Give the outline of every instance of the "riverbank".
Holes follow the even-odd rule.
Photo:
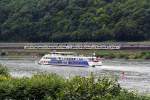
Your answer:
[[[115,78],[107,77],[96,77],[92,74],[86,77],[77,76],[67,79],[55,74],[36,74],[29,78],[30,77],[15,78],[9,75],[8,76],[8,71],[2,66],[0,66],[0,99],[3,100],[13,100],[11,99],[20,100],[150,100],[150,97],[148,96],[141,95],[137,93],[126,90],[120,87],[120,84],[116,80]]]
[[[76,52],[77,54],[84,55],[91,55],[89,56],[93,55],[94,52],[96,55],[96,56],[107,59],[115,59],[113,58],[122,59],[150,59],[150,50],[56,50],[59,51],[65,52],[63,51],[70,52]],[[19,57],[26,56],[39,57],[43,56],[43,55],[51,52],[52,51],[54,50],[4,50],[0,52],[0,56],[4,56]]]
[[[115,50],[117,51],[100,51],[96,52],[96,55],[103,58],[110,59],[116,58],[119,59],[150,59],[150,51],[146,50],[145,51],[143,50],[144,51],[136,50],[117,50],[119,51]]]

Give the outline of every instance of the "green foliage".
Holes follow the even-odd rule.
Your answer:
[[[150,52],[143,52],[142,55],[145,59],[150,59]]]
[[[62,91],[65,85],[64,79],[54,74],[50,75],[37,75],[33,76],[29,81],[28,88],[27,92],[28,90],[29,97],[31,100],[34,99],[38,99],[42,100],[44,98],[48,96],[48,98],[50,98],[54,100],[59,96],[60,91]]]
[[[120,96],[118,96],[115,98],[109,100],[149,100],[150,98],[145,96],[138,95],[134,92],[129,92],[125,90],[122,90],[119,95]]]
[[[4,66],[0,64],[0,76],[9,76],[9,74],[8,69]]]
[[[54,74],[49,75],[45,74],[41,74],[43,75],[36,75],[31,78],[8,78],[4,79],[1,77],[0,77],[2,81],[0,83],[0,99],[2,100],[6,99],[21,100],[44,100],[44,98],[51,98],[52,100],[56,100],[59,95],[59,94],[63,89],[65,85],[65,83],[64,79]]]
[[[107,78],[97,78],[99,79],[93,78],[95,77],[91,75],[91,76],[87,78],[83,77],[78,77],[80,76],[75,77],[72,79],[68,80],[67,85],[67,86],[63,92],[63,99],[61,100],[95,100],[93,99],[97,97],[104,98],[110,96],[110,97],[117,96],[120,92],[121,89],[118,83],[115,81],[111,79]]]
[[[123,59],[150,59],[150,52],[148,51],[135,51],[133,50],[134,51],[127,50],[129,51],[124,50],[126,51],[122,50],[124,51],[121,50],[120,52],[120,50],[116,51],[112,51],[107,50],[103,51],[98,51],[96,52],[96,56],[108,59],[116,58]]]
[[[76,41],[74,42],[96,41],[135,41],[150,40],[150,30],[149,32],[150,24],[150,1],[148,0],[90,0],[0,0],[0,41],[19,42],[53,42],[51,41],[57,42],[61,42]]]
[[[77,76],[73,78],[69,79],[65,79],[55,74],[49,74],[51,75],[45,74],[38,74],[40,75],[35,75],[30,78],[22,77],[24,78],[16,78],[0,76],[0,100],[149,100],[150,98],[145,96],[141,96],[133,92],[129,92],[125,90],[121,89],[121,88],[117,81],[111,78],[105,77],[101,77],[97,78],[92,75],[88,77],[83,77]]]
[[[105,58],[111,59],[112,58],[116,58],[118,56],[116,55],[115,54],[110,52],[106,52],[102,53],[103,52],[98,52],[97,51],[96,56],[99,56]]]

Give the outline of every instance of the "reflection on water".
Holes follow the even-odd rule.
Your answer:
[[[127,88],[133,90],[138,90],[139,92],[146,93],[150,93],[150,62],[148,61],[137,61],[133,60],[129,61],[125,60],[106,60],[102,63],[105,65],[94,68],[89,68],[73,67],[57,66],[43,65],[39,65],[37,64],[38,60],[24,58],[24,59],[13,60],[7,59],[2,59],[1,57],[0,62],[0,63],[6,65],[10,71],[11,75],[12,75],[16,77],[30,76],[37,73],[44,72],[52,73],[56,73],[60,75],[69,78],[67,77],[77,76],[75,75],[85,76],[89,75],[92,71],[96,76],[107,75],[109,75],[120,78],[119,79],[119,83],[120,83],[122,87]],[[125,73],[122,75],[123,71]]]

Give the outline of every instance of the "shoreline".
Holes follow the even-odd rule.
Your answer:
[[[108,59],[127,59],[131,60],[134,59],[132,60],[137,59],[137,60],[139,59],[146,60],[148,59],[149,61],[150,57],[150,50],[64,50],[67,52],[75,52],[80,55],[87,55],[92,56],[94,52],[96,55],[96,56],[101,58]],[[23,50],[25,49],[19,50],[13,50],[9,49],[8,51],[8,49],[6,50],[0,51],[0,56],[3,57],[13,57],[17,58],[22,57],[28,57],[39,58],[46,54],[51,52],[52,51],[54,50]],[[59,52],[65,51],[63,50],[56,50]]]

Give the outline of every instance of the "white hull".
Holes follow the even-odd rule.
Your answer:
[[[86,65],[81,65],[77,64],[79,65],[75,64],[74,65],[70,64],[52,64],[47,62],[49,61],[46,61],[42,63],[40,61],[39,64],[44,65],[50,65],[63,66],[68,66],[81,67],[89,67],[102,66],[102,62],[101,61],[97,62],[88,62],[88,66]]]

